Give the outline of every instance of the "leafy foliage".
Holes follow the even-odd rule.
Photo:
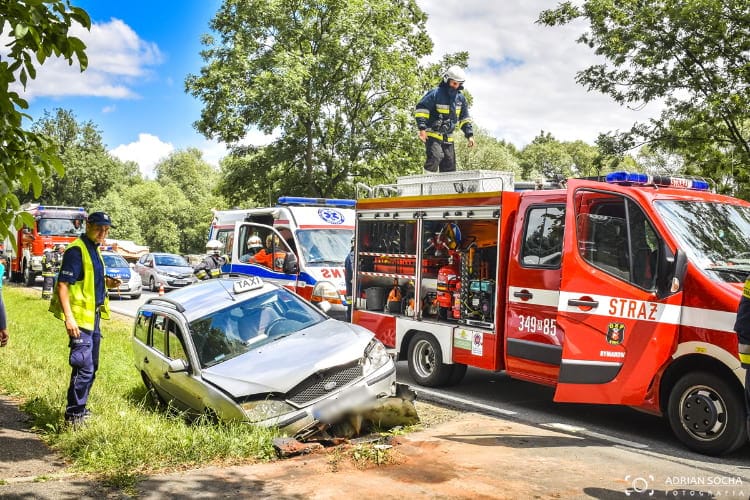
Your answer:
[[[202,56],[206,64],[199,75],[190,75],[186,81],[186,90],[204,102],[204,107],[196,128],[207,137],[237,144],[253,126],[268,134],[277,134],[277,140],[261,152],[241,150],[242,154],[224,165],[224,170],[236,166],[254,173],[241,185],[254,192],[271,188],[301,195],[322,196],[341,195],[341,185],[350,180],[389,177],[412,166],[419,149],[414,140],[412,110],[421,90],[417,60],[431,51],[431,42],[425,31],[426,16],[414,0],[330,0],[310,1],[282,0],[225,0],[210,25],[219,38],[205,35]],[[257,199],[266,200],[266,193],[259,193]]]
[[[90,28],[90,18],[84,10],[71,6],[69,1],[58,0],[38,1],[0,0],[2,19],[0,26],[0,36],[10,41],[6,44],[8,52],[4,60],[0,60],[0,119],[0,163],[4,167],[0,172],[0,235],[6,236],[21,202],[14,192],[18,190],[23,193],[33,192],[35,198],[41,195],[43,179],[55,171],[62,174],[62,164],[56,154],[56,147],[39,134],[22,128],[22,120],[30,117],[21,110],[28,109],[28,104],[15,89],[19,85],[24,88],[29,80],[36,78],[36,66],[43,64],[50,56],[61,57],[71,65],[76,59],[82,72],[88,63],[85,51],[85,44],[79,39],[68,34],[71,27],[75,22],[86,29]]]
[[[637,0],[586,0],[581,3],[563,2],[553,9],[540,13],[539,22],[550,26],[567,24],[577,19],[586,19],[590,28],[577,41],[593,48],[607,62],[594,65],[579,72],[576,80],[588,88],[610,95],[616,102],[631,106],[663,101],[665,108],[659,117],[646,124],[637,124],[628,132],[601,139],[622,151],[646,141],[655,149],[679,153],[685,158],[687,167],[711,177],[722,178],[735,177],[738,185],[747,185],[750,160],[750,129],[746,125],[750,103],[750,77],[747,69],[750,64],[750,11],[745,0],[663,0],[652,2]]]

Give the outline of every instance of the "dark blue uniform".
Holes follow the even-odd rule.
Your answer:
[[[79,327],[81,337],[69,339],[70,354],[69,363],[72,368],[70,381],[67,395],[66,420],[72,420],[84,416],[89,392],[93,384],[99,364],[99,354],[101,337],[99,308],[104,302],[106,295],[103,264],[97,253],[98,244],[90,239],[84,234],[81,238],[90,254],[94,270],[94,283],[97,311],[95,317],[94,330],[89,330]],[[76,247],[71,247],[64,254],[59,274],[58,280],[71,284],[83,279],[84,269],[80,250]]]
[[[743,294],[740,300],[734,329],[738,335],[738,349],[740,361],[743,367],[746,371],[745,382],[745,399],[748,419],[747,423],[748,435],[750,435],[750,279],[749,277],[744,286]]]

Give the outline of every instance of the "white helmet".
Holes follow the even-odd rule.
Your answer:
[[[253,249],[258,249],[263,247],[262,241],[260,237],[257,235],[253,235],[248,239],[247,243],[247,247]]]
[[[464,83],[466,79],[465,71],[460,66],[454,65],[448,68],[445,72],[443,76],[443,81],[447,83],[449,80],[453,80],[459,83]]]
[[[218,240],[213,239],[215,240],[209,240],[206,245],[206,250],[210,253],[216,254],[216,255],[220,254],[222,247],[223,249],[223,244]]]

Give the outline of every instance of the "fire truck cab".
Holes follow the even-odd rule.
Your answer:
[[[378,191],[398,196],[358,199],[357,208],[353,321],[370,329],[402,360],[407,360],[411,376],[425,387],[460,383],[467,366],[506,372],[513,377],[555,387],[554,401],[628,405],[666,418],[677,438],[693,450],[707,454],[725,454],[747,443],[746,412],[743,393],[744,373],[737,358],[737,338],[733,326],[742,285],[750,273],[750,262],[743,261],[750,232],[750,203],[709,192],[706,182],[619,172],[607,176],[606,181],[569,179],[564,189],[514,192],[511,184],[486,178],[465,182],[437,174],[416,191],[407,183]]]
[[[8,271],[12,281],[23,282],[28,286],[33,286],[37,276],[41,276],[42,268],[42,258],[44,254],[45,248],[51,248],[60,244],[66,245],[81,235],[85,230],[85,223],[87,215],[83,207],[52,206],[48,205],[30,204],[21,208],[33,217],[33,224],[23,225],[18,229],[11,228],[11,237],[6,240],[4,246],[5,255],[8,259]],[[10,238],[15,239],[15,248],[12,242]]]
[[[350,251],[354,228],[354,200],[305,198],[301,197],[281,197],[275,207],[214,211],[214,219],[209,234],[209,239],[217,239],[223,243],[229,260],[222,270],[229,272],[238,272],[260,276],[292,290],[317,305],[325,305],[328,314],[341,319],[345,317],[347,305],[344,277],[344,260]],[[265,249],[262,253],[268,255],[268,260],[253,257],[261,249],[254,245],[253,241],[259,241]]]

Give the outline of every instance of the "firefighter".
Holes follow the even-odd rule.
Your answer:
[[[739,303],[734,329],[737,333],[738,337],[738,347],[739,359],[743,368],[745,368],[745,399],[748,435],[750,435],[750,277],[745,283],[742,296]]]
[[[240,258],[240,262],[246,263],[250,261],[252,257],[258,253],[263,247],[262,240],[257,234],[253,234],[247,241],[247,253],[243,254]]]
[[[456,170],[456,166],[453,134],[456,128],[462,130],[468,141],[468,147],[474,147],[472,121],[469,115],[468,103],[461,91],[466,78],[463,69],[458,66],[451,66],[446,71],[439,86],[427,92],[416,106],[415,119],[419,130],[418,134],[419,138],[426,146],[426,160],[423,168],[430,172],[452,172]]]
[[[55,279],[62,261],[62,256],[65,249],[65,246],[61,244],[56,247],[50,245],[46,248],[42,257],[42,267],[43,285],[41,299],[51,299]]]
[[[195,267],[194,273],[198,279],[202,280],[219,277],[221,273],[221,267],[225,264],[227,259],[221,255],[223,244],[217,240],[211,240],[207,242],[206,247],[207,255],[202,262]]]

